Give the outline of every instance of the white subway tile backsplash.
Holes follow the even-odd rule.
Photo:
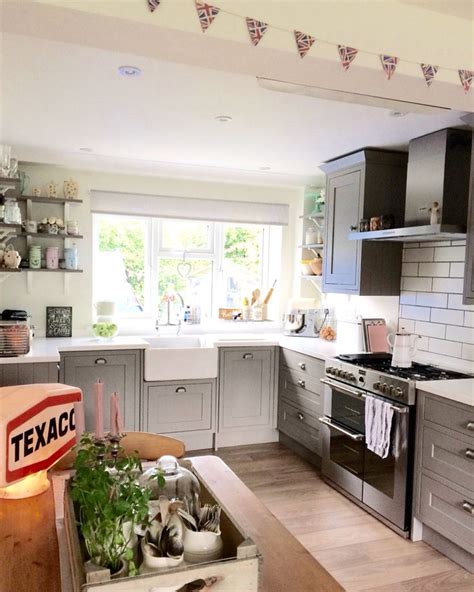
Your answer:
[[[442,292],[455,293],[462,294],[463,290],[463,278],[433,278],[432,283],[432,292]],[[408,279],[414,279],[413,277]],[[420,279],[425,279],[423,278],[417,278]]]
[[[450,265],[450,274],[449,272],[450,277],[454,277],[463,278],[464,276],[464,271],[465,263],[463,262],[451,262]]]
[[[400,304],[413,304],[413,306],[416,302],[417,293],[415,292],[405,291],[401,291],[400,296]]]
[[[446,241],[437,241],[423,242],[419,243],[420,248],[421,247],[433,247],[446,246],[450,246],[451,242],[448,240]]]
[[[431,319],[432,323],[442,323],[454,325],[464,325],[464,312],[456,310],[431,308]]]
[[[406,262],[402,264],[402,276],[405,277],[414,277],[418,276],[418,263],[414,263]]]
[[[433,246],[428,248],[409,248],[408,250],[406,247],[403,251],[403,262],[427,262],[434,261],[434,250]]]
[[[431,338],[425,337],[421,337],[421,338],[417,340],[417,351],[429,351],[429,339]]]
[[[474,329],[469,327],[464,327],[447,325],[446,330],[446,339],[454,341],[466,343],[470,344],[474,344]]]
[[[434,337],[444,339],[446,329],[445,325],[427,322],[421,321],[415,321],[415,332],[420,335],[430,337]]]
[[[438,247],[434,249],[434,261],[465,261],[465,247],[461,246],[451,246],[449,247]]]
[[[462,301],[463,297],[462,298],[462,294],[449,294],[448,303],[448,308],[463,310],[470,311],[474,311],[474,305],[464,305]]]
[[[415,321],[410,319],[400,318],[399,317],[399,321],[398,326],[399,330],[404,329],[408,332],[414,332],[415,328]]]
[[[429,321],[430,315],[430,309],[422,307],[407,305],[401,305],[401,313],[402,317],[408,319]]]
[[[430,338],[429,343],[429,351],[435,353],[455,357],[461,357],[462,353],[462,344],[440,339]]]
[[[425,277],[421,278],[417,277],[402,277],[402,290],[431,292],[432,288],[432,283],[433,281],[431,277]]]
[[[464,313],[464,325],[467,327],[474,327],[474,312],[471,312],[467,311],[465,312]]]
[[[461,239],[463,240],[459,240],[451,241],[451,245],[454,246],[466,246],[466,239]]]
[[[434,262],[432,263],[419,263],[418,274],[419,276],[428,277],[450,277],[450,262]]]
[[[448,305],[448,295],[439,293],[418,293],[416,297],[416,304],[419,306],[447,307]]]
[[[464,344],[462,346],[462,358],[467,360],[474,361],[474,345]]]

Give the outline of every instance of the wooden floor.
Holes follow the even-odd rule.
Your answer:
[[[423,542],[414,543],[403,539],[323,482],[315,469],[281,444],[275,443],[221,449],[218,454],[262,501],[279,520],[284,524],[347,591],[418,592],[474,592],[474,577]]]

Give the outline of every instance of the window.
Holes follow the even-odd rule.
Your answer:
[[[118,302],[118,312],[121,317],[136,317],[159,319],[160,323],[176,323],[188,306],[200,315],[201,319],[217,318],[219,308],[240,308],[244,297],[250,298],[256,287],[265,293],[279,269],[279,258],[273,253],[281,251],[281,227],[246,224],[230,224],[182,220],[163,220],[94,214],[94,300],[113,299]],[[270,263],[270,249],[272,245],[272,259]]]

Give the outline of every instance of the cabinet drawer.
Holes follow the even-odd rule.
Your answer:
[[[280,376],[279,395],[290,401],[298,407],[302,407],[310,411],[315,415],[320,415],[322,411],[322,405],[321,394],[311,391],[312,384],[307,381],[307,379],[303,381],[305,386],[303,387],[298,385],[294,375],[286,370],[282,369]]]
[[[282,367],[281,372],[285,377],[287,381],[287,387],[294,389],[301,389],[318,395],[322,395],[324,389],[323,385],[320,381],[320,379],[316,379],[305,373],[293,369]]]
[[[422,458],[422,466],[432,471],[460,486],[472,491],[474,490],[474,446],[470,446],[468,442],[437,431],[425,425],[423,429]]]
[[[422,520],[427,525],[458,545],[471,553],[474,552],[474,493],[466,491],[461,493],[446,486],[432,479],[426,475],[422,473],[420,492],[420,512]]]
[[[308,413],[303,409],[295,407],[280,399],[279,405],[278,418],[278,429],[311,451],[319,455],[321,454],[320,425],[317,418]]]
[[[474,407],[459,407],[429,396],[425,396],[424,415],[424,419],[443,426],[474,438]]]
[[[304,373],[317,381],[325,375],[325,363],[321,360],[286,349],[280,349],[280,362],[282,365],[294,370]]]
[[[145,423],[147,430],[159,433],[181,432],[212,429],[212,383],[201,383],[191,384],[186,382],[182,384],[167,384],[150,386],[146,387],[146,408]]]

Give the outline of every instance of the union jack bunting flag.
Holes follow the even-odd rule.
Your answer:
[[[252,19],[247,17],[246,20],[247,25],[250,38],[253,45],[257,46],[267,29],[268,25],[260,20]]]
[[[358,50],[354,48],[342,45],[338,45],[338,50],[342,66],[343,66],[344,70],[348,70],[352,62],[355,58],[358,52]]]
[[[200,2],[196,2],[196,8],[201,27],[203,32],[207,30],[212,23],[215,18],[219,13],[220,9],[214,6],[204,3]]]
[[[153,12],[160,4],[161,0],[147,0],[147,3],[150,11]]]
[[[473,71],[465,70],[458,70],[459,74],[460,80],[464,90],[466,93],[469,91],[474,78],[474,73]]]
[[[387,76],[388,80],[390,80],[394,73],[396,69],[398,62],[398,58],[393,56],[384,55],[380,55],[382,66]]]
[[[430,87],[438,70],[438,66],[436,66],[428,64],[421,64],[421,68],[426,82],[429,87]]]
[[[316,40],[315,38],[311,36],[295,30],[294,33],[298,51],[301,58],[303,58],[310,49],[313,44]]]

